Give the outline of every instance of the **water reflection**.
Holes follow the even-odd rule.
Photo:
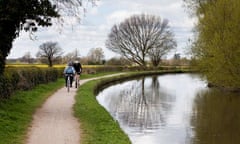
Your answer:
[[[149,81],[149,79],[144,78],[140,80],[134,82],[134,84],[130,87],[121,91],[119,95],[120,99],[116,104],[115,102],[116,108],[115,112],[117,115],[116,119],[120,119],[122,124],[132,128],[133,131],[140,133],[146,132],[150,132],[155,129],[158,129],[161,125],[165,125],[166,124],[166,120],[167,112],[169,112],[172,104],[170,103],[174,101],[174,96],[168,95],[164,93],[161,93],[161,89],[159,87],[159,82],[156,77],[154,77],[150,86],[145,84],[145,83]]]
[[[193,144],[240,144],[240,111],[239,113],[240,107],[240,95],[236,93],[229,93],[216,90],[211,90],[207,91],[198,93],[197,97],[196,97],[193,109],[194,113],[192,116],[192,126],[195,130],[195,136],[193,140]]]
[[[101,105],[105,107],[115,119],[119,121],[120,125],[126,133],[127,133],[134,144],[157,144],[161,143],[168,144],[182,144],[191,143],[195,134],[193,126],[196,121],[192,118],[192,114],[196,114],[192,110],[194,99],[199,91],[205,90],[205,82],[200,79],[197,75],[187,74],[179,74],[177,75],[170,75],[156,76],[144,78],[138,80],[134,80],[115,85],[108,88],[99,93],[97,99]]]

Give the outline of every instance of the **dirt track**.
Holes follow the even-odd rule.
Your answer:
[[[79,144],[81,135],[80,134],[80,125],[78,121],[73,115],[73,110],[72,108],[75,102],[75,97],[77,89],[73,88],[72,87],[69,93],[68,93],[65,87],[64,87],[60,89],[46,100],[46,101],[42,106],[42,107],[37,110],[33,117],[33,121],[31,127],[29,128],[28,135],[26,142],[28,144]],[[90,80],[102,78],[103,77],[99,77],[97,78],[89,79],[80,81],[80,85]],[[113,75],[109,75],[108,76],[104,76],[104,77],[115,76]],[[115,74],[118,75],[120,74]]]

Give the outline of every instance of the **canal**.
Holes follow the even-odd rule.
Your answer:
[[[240,143],[240,98],[238,93],[231,93],[207,88],[207,83],[196,74],[167,74],[165,75],[153,76],[136,79],[113,85],[100,92],[97,97],[98,102],[109,112],[116,121],[118,121],[121,127],[131,140],[133,144],[236,144]]]

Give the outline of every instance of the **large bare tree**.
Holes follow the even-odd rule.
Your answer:
[[[168,25],[168,21],[164,19],[163,20],[159,17],[157,17],[153,15],[141,14],[143,15],[134,15],[119,24],[115,24],[112,28],[110,34],[108,35],[108,39],[106,42],[106,47],[114,52],[115,52],[123,56],[133,62],[136,63],[141,66],[146,66],[146,57],[152,54],[151,51],[157,50],[158,49],[165,48],[166,44],[164,43],[169,43],[170,41],[174,41],[172,32],[171,32],[169,27]]]
[[[39,50],[37,54],[37,57],[43,59],[45,59],[47,62],[50,68],[51,67],[53,66],[53,61],[57,58],[63,54],[61,53],[63,53],[61,48],[59,47],[57,42],[45,42],[47,43],[42,43],[44,44],[40,45]]]

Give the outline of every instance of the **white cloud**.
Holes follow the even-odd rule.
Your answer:
[[[38,39],[35,41],[29,40],[28,33],[22,32],[19,38],[14,41],[12,49],[9,58],[15,58],[23,56],[23,54],[29,51],[31,52],[32,56],[34,56],[38,50],[39,45],[47,41],[54,41],[58,42],[60,46],[64,49],[65,53],[71,52],[77,48],[81,49],[80,50],[81,56],[85,56],[91,48],[98,47],[103,47],[107,59],[116,55],[105,48],[105,41],[110,30],[113,25],[120,22],[134,14],[139,14],[144,13],[153,14],[160,17],[168,19],[179,43],[179,52],[186,43],[188,38],[191,37],[191,30],[193,26],[193,22],[196,20],[189,19],[182,6],[182,0],[173,0],[169,1],[165,0],[139,0],[135,1],[125,0],[100,0],[97,7],[88,6],[88,10],[86,14],[86,17],[82,17],[80,25],[78,20],[70,17],[65,17],[65,22],[63,28],[59,25],[55,25],[49,28],[40,28],[40,31],[35,34]]]
[[[118,11],[111,13],[113,14],[108,15],[107,20],[107,24],[111,26],[113,26],[113,25],[121,22],[125,19],[131,16],[132,15],[136,14],[140,14],[142,12],[138,11],[132,11],[130,12],[126,10],[121,10],[123,11]]]

